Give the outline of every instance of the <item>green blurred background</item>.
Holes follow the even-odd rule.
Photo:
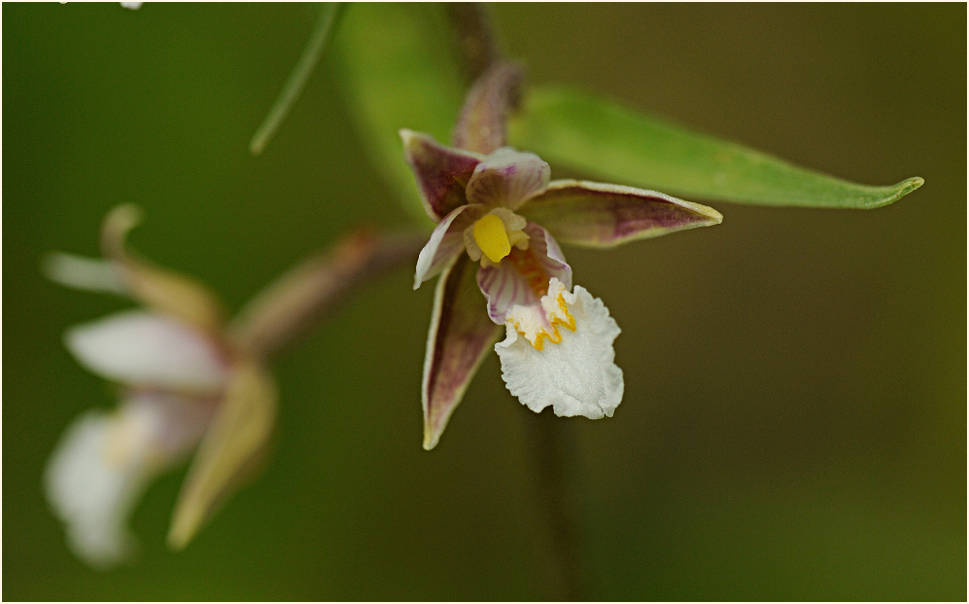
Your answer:
[[[965,165],[965,5],[502,5],[492,11],[506,50],[527,62],[531,81],[568,83],[604,92],[629,104],[851,180],[884,185],[918,174],[927,185],[895,206],[869,212],[769,209],[720,204],[724,225],[631,245],[608,254],[566,249],[578,281],[603,298],[624,330],[615,347],[626,378],[626,399],[612,420],[565,422],[572,445],[567,476],[578,509],[578,535],[592,599],[966,599]],[[283,400],[274,451],[264,475],[239,493],[183,553],[168,552],[163,542],[184,466],[153,484],[131,520],[143,546],[134,564],[104,574],[90,570],[71,555],[41,493],[41,472],[64,427],[85,408],[113,405],[112,389],[77,365],[60,344],[65,328],[126,306],[120,300],[62,289],[43,280],[38,268],[43,253],[54,248],[95,255],[99,221],[119,201],[139,203],[148,217],[131,241],[147,257],[206,280],[235,308],[279,272],[357,224],[399,225],[408,220],[389,185],[379,180],[349,125],[331,64],[323,64],[262,158],[250,157],[246,146],[301,50],[317,10],[310,5],[150,4],[131,12],[117,5],[3,5],[3,396],[3,599],[540,599],[561,597],[543,502],[535,483],[529,412],[504,391],[495,358],[487,359],[436,451],[421,451],[419,382],[433,287],[411,292],[409,266],[376,283],[272,362]]]

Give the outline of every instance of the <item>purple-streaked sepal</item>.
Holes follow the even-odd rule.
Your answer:
[[[467,387],[484,357],[501,334],[501,328],[491,322],[481,306],[482,302],[474,280],[476,265],[462,254],[441,276],[436,287],[434,305],[428,336],[423,372],[422,401],[424,420],[424,449],[429,450],[436,446],[452,413],[460,402]]]
[[[478,203],[490,206],[500,206],[515,210],[530,198],[542,193],[549,185],[550,171],[549,164],[534,154],[522,152],[509,148],[502,148],[489,155],[477,165],[467,185],[467,198],[470,203]]]
[[[532,199],[518,211],[524,216],[544,226],[558,239],[566,243],[600,248],[611,247],[635,240],[655,237],[687,229],[720,224],[723,216],[715,209],[697,203],[681,200],[663,193],[625,186],[574,180],[552,181],[544,193]]]
[[[572,270],[566,261],[558,244],[548,231],[534,223],[529,223],[523,230],[529,237],[528,250],[514,249],[501,263],[480,269],[477,278],[478,287],[488,300],[488,315],[494,323],[501,325],[505,323],[508,313],[514,305],[538,306],[552,276],[559,279],[569,290],[572,286]]]
[[[490,153],[504,146],[506,138],[506,124],[509,112],[518,105],[520,99],[521,85],[524,75],[522,67],[518,64],[498,61],[492,64],[475,82],[466,98],[455,127],[453,141],[454,146],[482,153]]]
[[[479,206],[464,205],[457,208],[444,217],[433,231],[427,243],[422,249],[418,257],[413,288],[418,289],[423,282],[432,278],[441,272],[454,258],[458,254],[463,252],[465,248],[464,237],[464,230],[483,214]]]
[[[422,195],[426,212],[436,222],[458,207],[466,204],[465,189],[476,167],[484,159],[483,155],[441,145],[428,135],[404,129],[400,131],[406,158],[414,173]]]

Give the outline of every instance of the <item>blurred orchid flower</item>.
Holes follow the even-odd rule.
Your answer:
[[[136,208],[122,205],[107,216],[101,237],[106,260],[87,259],[55,253],[47,262],[47,274],[54,280],[70,286],[130,295],[146,308],[128,311],[67,331],[65,346],[85,368],[121,385],[121,404],[114,412],[87,411],[70,426],[52,456],[45,474],[46,493],[51,506],[67,527],[68,540],[74,552],[94,567],[106,568],[121,562],[131,551],[135,543],[127,528],[127,518],[149,481],[184,458],[201,443],[175,511],[169,541],[175,547],[184,545],[266,444],[274,421],[276,398],[273,382],[257,361],[232,344],[224,333],[221,307],[203,285],[134,257],[125,248],[126,233],[139,221]]]
[[[507,389],[532,411],[539,412],[550,405],[557,416],[610,417],[621,401],[624,385],[622,372],[614,362],[613,341],[621,331],[602,301],[572,282],[572,272],[557,241],[600,249],[687,229],[719,224],[723,216],[712,208],[651,191],[616,185],[573,180],[550,181],[550,166],[536,155],[502,147],[487,155],[441,145],[426,135],[403,129],[401,133],[407,160],[416,176],[428,215],[438,223],[418,258],[414,288],[440,273],[426,350],[422,391],[425,449],[433,449],[488,348],[505,328],[505,339],[494,345]],[[487,300],[484,310],[475,290],[479,290]]]

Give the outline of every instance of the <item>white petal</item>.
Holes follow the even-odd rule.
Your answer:
[[[137,470],[137,466],[108,464],[106,453],[115,419],[101,412],[88,412],[70,426],[54,454],[47,468],[45,479],[48,500],[57,514],[67,525],[69,543],[77,556],[97,567],[106,567],[118,563],[132,548],[132,539],[124,527],[124,521],[134,500],[143,488],[146,476]]]
[[[614,363],[613,341],[620,334],[620,329],[601,300],[593,297],[582,286],[576,286],[573,293],[563,292],[563,297],[575,322],[575,332],[561,327],[562,338],[560,343],[546,342],[540,351],[510,325],[506,326],[506,339],[494,345],[502,366],[502,376],[510,392],[532,411],[539,412],[550,405],[557,416],[583,416],[593,419],[611,416],[621,401],[624,387],[622,370]]]
[[[131,551],[136,543],[127,528],[128,517],[149,480],[196,445],[211,416],[211,407],[203,403],[162,395],[143,395],[131,399],[115,413],[91,411],[81,416],[69,427],[46,468],[45,483],[47,498],[56,513],[66,525],[69,543],[74,553],[95,567],[106,568],[121,562]]]
[[[215,346],[200,333],[170,318],[139,311],[119,314],[69,330],[65,337],[66,346],[76,356],[80,363],[92,371],[108,378],[131,384],[195,390],[202,392],[215,392],[222,388],[227,369]]]
[[[113,262],[99,259],[90,258],[59,252],[54,252],[45,257],[42,268],[48,278],[64,286],[85,290],[109,292],[119,294],[127,294],[127,288],[118,270]]]

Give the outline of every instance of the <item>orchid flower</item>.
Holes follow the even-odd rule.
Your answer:
[[[256,362],[237,349],[223,333],[220,306],[202,285],[133,257],[124,247],[125,234],[138,220],[133,206],[122,206],[107,216],[102,236],[107,260],[86,259],[64,254],[53,255],[47,267],[50,278],[67,285],[128,295],[145,305],[145,310],[131,310],[68,330],[64,343],[82,366],[121,386],[121,405],[112,412],[94,410],[83,413],[66,431],[48,465],[45,476],[46,495],[53,509],[66,525],[68,541],[75,554],[96,568],[107,568],[124,560],[136,543],[127,528],[127,519],[141,494],[152,479],[181,460],[202,443],[176,509],[169,540],[175,547],[185,544],[242,467],[267,440],[275,411],[275,391],[271,380]]]
[[[500,359],[502,377],[510,393],[535,413],[551,406],[556,416],[610,417],[621,402],[624,386],[622,370],[614,363],[613,342],[621,331],[602,301],[572,282],[572,271],[557,242],[600,248],[722,222],[722,215],[714,209],[657,192],[616,185],[574,180],[550,180],[550,166],[536,155],[504,147],[486,155],[441,145],[425,134],[401,130],[406,158],[415,174],[427,213],[437,224],[417,261],[414,289],[440,273],[427,344],[423,375],[424,449],[433,449],[488,348],[497,340],[503,325],[506,338],[493,346]],[[487,299],[483,306],[476,289]]]

